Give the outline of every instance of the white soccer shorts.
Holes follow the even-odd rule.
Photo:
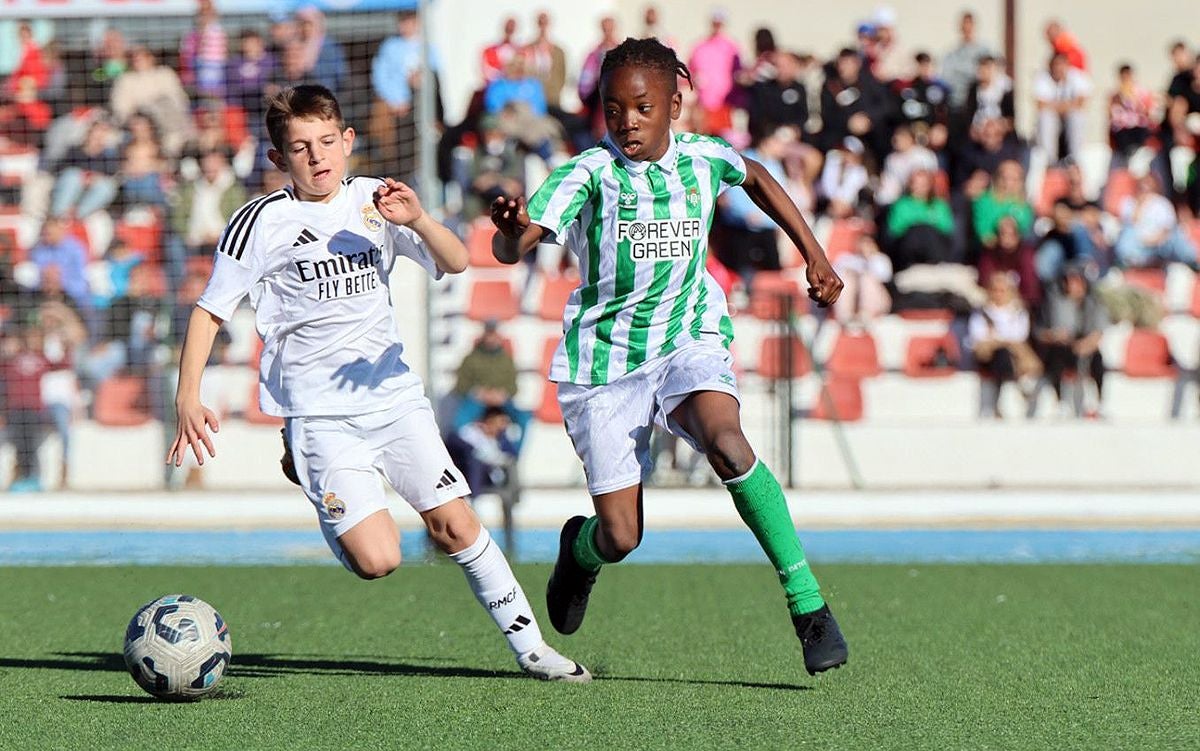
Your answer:
[[[699,452],[699,442],[669,415],[692,393],[710,391],[726,393],[740,401],[730,353],[723,348],[709,344],[696,344],[678,350],[663,358],[656,359],[604,385],[594,386],[566,383],[558,384],[558,398],[567,431],[584,466],[589,492],[594,496],[639,484],[652,468],[649,446],[652,426],[656,423],[669,432],[681,438]]]
[[[380,479],[380,474],[417,512],[424,512],[471,493],[464,475],[451,459],[442,440],[428,399],[418,389],[412,398],[390,409],[354,416],[286,418],[285,429],[302,489],[316,510],[323,535],[331,549],[341,560],[341,549],[337,538],[373,513],[388,508]]]

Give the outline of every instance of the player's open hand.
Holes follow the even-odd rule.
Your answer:
[[[198,402],[191,405],[177,407],[177,425],[176,436],[167,457],[167,464],[172,464],[177,467],[181,467],[189,445],[192,450],[199,465],[204,465],[204,448],[209,456],[215,458],[215,446],[207,429],[211,428],[213,434],[219,432],[219,422],[214,412]]]
[[[385,184],[376,189],[373,198],[375,206],[386,220],[397,225],[408,225],[414,222],[423,215],[423,209],[415,191],[407,185],[391,178],[385,178]]]
[[[526,201],[524,197],[509,198],[500,196],[491,204],[491,220],[501,234],[511,239],[518,239],[530,224],[530,220],[526,208]]]
[[[813,300],[821,307],[826,307],[837,301],[843,288],[843,282],[832,268],[827,259],[821,258],[807,265],[806,277],[809,284],[808,295]]]

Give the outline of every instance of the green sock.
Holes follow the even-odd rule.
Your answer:
[[[585,569],[593,572],[597,571],[604,565],[610,562],[603,556],[598,547],[595,538],[596,529],[599,523],[598,516],[592,516],[584,522],[573,544],[573,552],[576,562]]]
[[[759,460],[751,472],[739,480],[727,484],[738,513],[753,533],[776,570],[786,595],[789,612],[794,615],[815,611],[825,604],[819,592],[819,585],[806,560],[804,552],[793,525],[782,489],[767,466]]]

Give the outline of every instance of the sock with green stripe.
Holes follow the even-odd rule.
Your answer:
[[[581,567],[590,572],[597,572],[602,566],[612,562],[605,558],[598,548],[595,537],[599,522],[598,516],[592,516],[583,523],[572,547],[575,560]]]
[[[776,570],[785,592],[790,615],[797,615],[818,610],[825,604],[819,592],[819,585],[809,566],[792,522],[782,489],[768,467],[762,461],[757,461],[748,473],[725,483],[732,496],[738,513],[753,533]]]

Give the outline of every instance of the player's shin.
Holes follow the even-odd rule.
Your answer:
[[[525,594],[515,577],[499,545],[494,542],[486,529],[481,526],[479,535],[475,542],[459,552],[449,554],[450,558],[460,565],[477,599],[503,633],[513,651],[519,656],[542,645],[542,635]]]
[[[816,578],[811,571],[791,519],[782,489],[768,467],[757,460],[752,469],[744,475],[726,482],[738,513],[753,533],[776,570],[785,592],[790,613],[794,615],[816,611],[824,605]]]

